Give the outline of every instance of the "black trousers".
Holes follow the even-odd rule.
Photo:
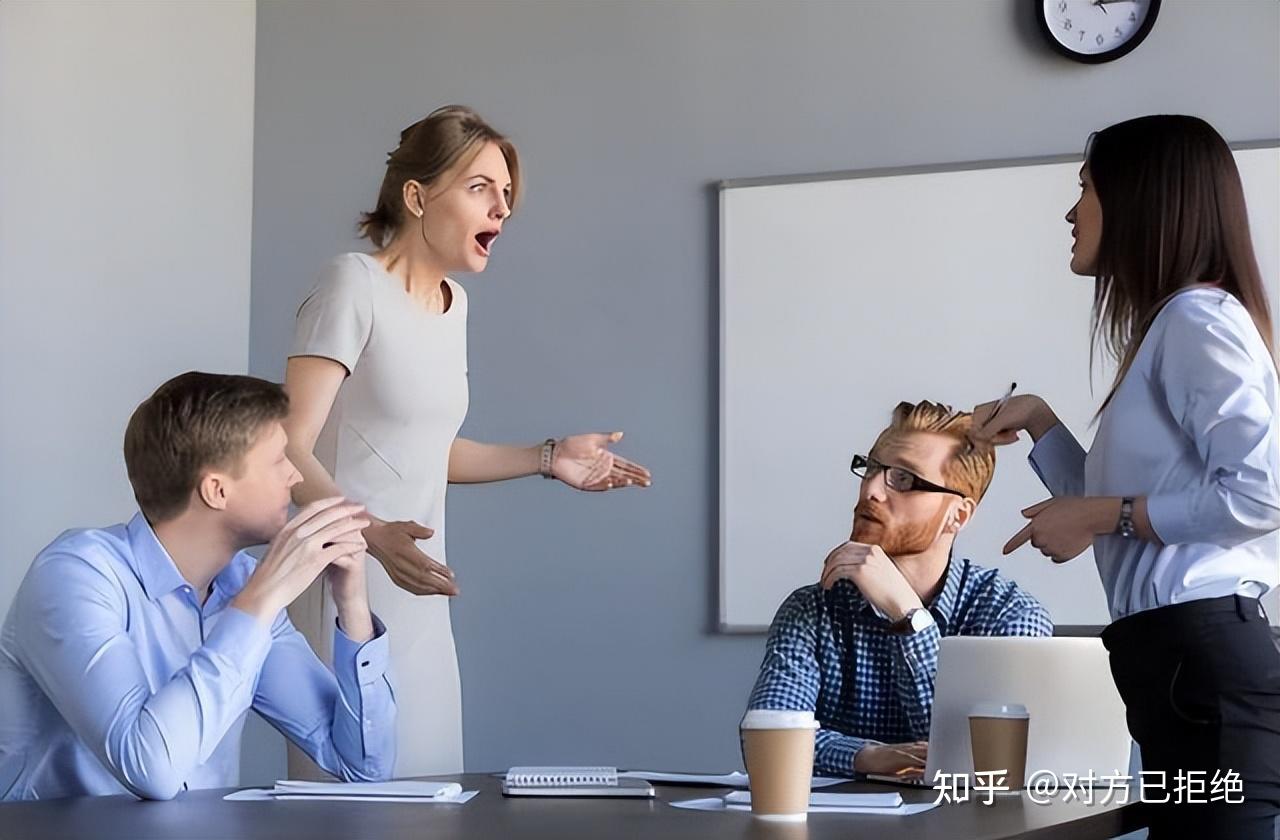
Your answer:
[[[1149,787],[1144,802],[1169,797],[1170,803],[1141,805],[1152,840],[1171,838],[1222,838],[1226,840],[1275,840],[1280,809],[1280,653],[1258,601],[1237,595],[1178,604],[1133,614],[1106,627],[1102,636],[1118,691],[1125,704],[1129,730],[1141,749],[1145,783],[1154,784],[1163,770],[1167,786],[1163,792]],[[1176,788],[1180,772],[1185,779],[1190,770],[1206,783],[1179,794]],[[1229,770],[1239,775],[1242,785],[1232,791],[1228,785],[1212,786],[1215,773],[1221,780]],[[1244,803],[1207,802],[1215,793]]]

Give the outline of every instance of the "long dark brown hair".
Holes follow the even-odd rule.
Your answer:
[[[1275,363],[1271,316],[1253,247],[1240,176],[1228,144],[1207,122],[1193,116],[1151,115],[1115,124],[1091,135],[1084,157],[1101,207],[1102,230],[1097,261],[1091,337],[1093,349],[1102,348],[1118,362],[1118,371],[1099,412],[1107,406],[1128,370],[1149,327],[1165,303],[1181,289],[1204,283],[1234,295],[1249,313]]]
[[[403,188],[406,181],[415,180],[429,188],[457,165],[469,163],[488,141],[498,146],[504,156],[512,181],[509,203],[513,211],[519,199],[521,190],[519,158],[514,144],[486,122],[471,108],[460,105],[450,105],[438,109],[401,132],[399,146],[388,155],[387,167],[374,210],[362,213],[357,226],[360,235],[381,248],[399,231],[405,216]]]

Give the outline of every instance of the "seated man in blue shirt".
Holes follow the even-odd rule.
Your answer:
[[[928,401],[899,404],[867,457],[854,457],[852,469],[862,480],[850,540],[836,547],[826,558],[819,583],[798,589],[782,604],[772,623],[761,668],[748,708],[813,710],[818,721],[814,774],[841,776],[868,773],[919,779],[924,773],[940,638],[945,635],[1051,636],[1053,628],[1045,608],[998,572],[952,556],[954,537],[969,522],[994,473],[995,457],[992,447],[974,448],[967,439],[972,416]]]
[[[253,378],[192,372],[166,382],[132,414],[125,436],[123,455],[140,512],[125,525],[65,532],[37,556],[18,590],[0,634],[0,800],[131,793],[146,799],[170,799],[182,790],[236,785],[242,726],[250,707],[302,748],[325,770],[347,780],[382,780],[392,775],[396,705],[385,675],[388,657],[385,630],[368,610],[362,529],[370,523],[361,507],[336,498],[315,502],[286,523],[291,488],[301,477],[285,454],[287,398],[281,386]],[[319,661],[283,610],[321,574],[328,574],[338,609],[332,672]],[[260,563],[241,550],[269,541]]]

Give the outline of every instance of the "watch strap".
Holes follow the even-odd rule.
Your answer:
[[[556,442],[554,438],[547,438],[541,446],[540,457],[539,474],[544,478],[549,479],[554,477],[552,473],[552,467]]]

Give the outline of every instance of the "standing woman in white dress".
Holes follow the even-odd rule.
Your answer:
[[[1152,115],[1113,125],[1091,137],[1080,173],[1081,197],[1067,215],[1073,233],[1072,272],[1095,278],[1094,330],[1119,363],[1117,376],[1098,413],[1095,438],[1087,454],[1044,400],[1031,394],[975,408],[975,437],[1010,444],[1025,429],[1035,441],[1030,461],[1054,497],[1022,512],[1030,523],[1006,545],[1005,554],[1028,540],[1056,562],[1066,562],[1092,545],[1113,620],[1102,633],[1131,733],[1141,748],[1147,803],[1168,799],[1149,808],[1152,838],[1272,839],[1280,804],[1280,656],[1258,598],[1280,583],[1275,534],[1280,527],[1280,455],[1276,421],[1278,384],[1267,295],[1253,250],[1241,181],[1231,151],[1217,132],[1200,118]]]
[[[585,491],[649,485],[649,471],[609,451],[623,433],[578,435],[525,447],[485,444],[457,437],[469,400],[466,354],[467,295],[450,273],[484,271],[494,242],[520,196],[519,164],[515,146],[468,108],[449,105],[402,131],[399,147],[391,153],[375,209],[362,217],[359,230],[377,249],[371,254],[347,253],[332,260],[299,310],[284,383],[292,404],[287,424],[291,458],[305,479],[293,489],[296,504],[339,494],[364,503],[373,522],[363,535],[376,562],[369,564],[369,598],[374,611],[394,631],[395,689],[400,710],[397,776],[455,773],[463,770],[461,691],[447,597],[459,592],[445,559],[445,501],[447,484],[490,482],[540,474]],[[336,610],[323,579],[290,609],[292,620],[326,661]],[[290,752],[290,774],[311,774],[303,755]]]

